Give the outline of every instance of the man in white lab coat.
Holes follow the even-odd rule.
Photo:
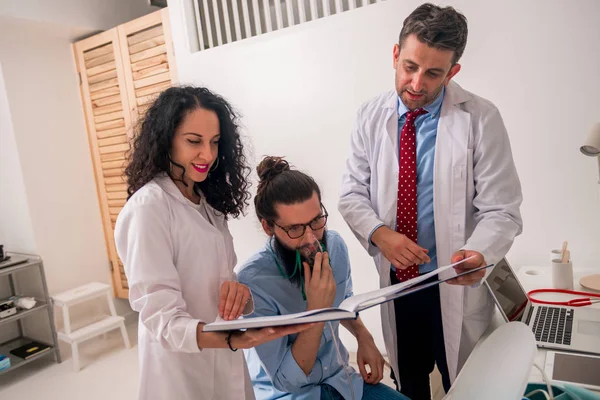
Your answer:
[[[396,71],[395,88],[366,103],[359,109],[351,140],[351,150],[343,178],[339,210],[360,242],[375,259],[382,287],[405,280],[447,264],[472,256],[458,271],[500,261],[505,255],[523,226],[519,209],[522,199],[521,188],[513,160],[507,133],[498,110],[492,103],[465,90],[450,80],[462,69],[458,62],[467,43],[467,19],[451,7],[442,8],[431,4],[422,4],[405,19],[398,43],[393,49],[393,64]],[[399,390],[413,400],[430,398],[429,374],[437,363],[446,392],[491,319],[493,303],[481,282],[486,273],[482,271],[459,278],[452,282],[382,305],[382,322],[387,352]]]

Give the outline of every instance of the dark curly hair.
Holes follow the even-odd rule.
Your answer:
[[[198,108],[214,111],[218,117],[221,135],[218,147],[218,164],[215,170],[211,171],[205,181],[194,184],[194,190],[198,195],[200,191],[212,207],[226,216],[238,217],[247,205],[250,197],[248,190],[250,184],[248,180],[250,169],[247,164],[239,132],[238,117],[230,104],[220,96],[203,87],[182,86],[171,87],[162,92],[148,109],[140,122],[128,156],[128,164],[125,170],[128,187],[128,199],[143,186],[161,173],[167,173],[175,180],[183,180],[184,167],[173,162],[170,157],[171,148],[175,132],[187,114]],[[181,176],[172,176],[171,164],[181,169]]]

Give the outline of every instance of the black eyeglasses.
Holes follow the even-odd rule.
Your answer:
[[[272,222],[287,233],[288,236],[292,239],[296,239],[302,237],[305,233],[307,225],[314,231],[320,230],[325,226],[327,222],[328,214],[324,206],[321,203],[321,206],[324,212],[323,214],[317,217],[308,223],[304,224],[296,224],[288,227],[284,227],[280,225],[273,221]]]

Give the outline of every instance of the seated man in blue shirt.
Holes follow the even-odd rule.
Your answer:
[[[267,156],[257,168],[260,181],[254,202],[258,218],[269,238],[265,246],[245,263],[238,274],[239,282],[248,286],[253,294],[255,310],[251,317],[282,315],[339,305],[345,298],[352,296],[352,285],[347,247],[338,233],[326,230],[327,212],[321,202],[320,189],[313,179],[300,171],[292,170],[284,159]],[[246,357],[256,399],[408,399],[393,389],[380,383],[383,376],[384,361],[369,332],[359,319],[340,322],[356,337],[358,344],[357,360],[360,374],[348,365],[349,354],[338,338],[339,322],[320,323],[303,332],[278,339],[246,351]]]

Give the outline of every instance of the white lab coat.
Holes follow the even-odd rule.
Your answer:
[[[508,136],[499,112],[492,103],[464,90],[457,84],[451,82],[446,89],[438,125],[434,166],[434,217],[438,262],[441,266],[448,264],[453,253],[462,248],[482,252],[487,263],[496,263],[507,253],[515,237],[522,231],[522,222],[519,209],[522,199],[521,189],[511,152]],[[398,134],[397,93],[393,89],[366,103],[359,109],[351,140],[351,149],[343,178],[339,209],[352,231],[374,259],[380,275],[380,286],[384,287],[390,284],[390,264],[369,240],[369,236],[375,227],[382,223],[395,230],[398,174]],[[444,338],[450,378],[452,382],[492,318],[493,303],[484,286],[465,287],[443,284],[440,289]],[[383,330],[387,353],[395,372],[398,377],[397,342],[393,302],[383,304],[381,311]],[[454,273],[449,271],[441,276]]]
[[[233,352],[228,349],[198,349],[195,330],[199,322],[212,322],[217,318],[220,287],[223,281],[236,279],[232,271],[236,261],[233,244],[225,219],[203,200],[198,207],[185,198],[169,177],[162,175],[145,185],[128,200],[118,218],[115,230],[116,249],[124,264],[129,286],[129,298],[132,308],[139,313],[139,336],[140,382],[139,399],[166,400],[178,399],[225,400],[239,400],[245,398],[254,398],[242,351]]]

